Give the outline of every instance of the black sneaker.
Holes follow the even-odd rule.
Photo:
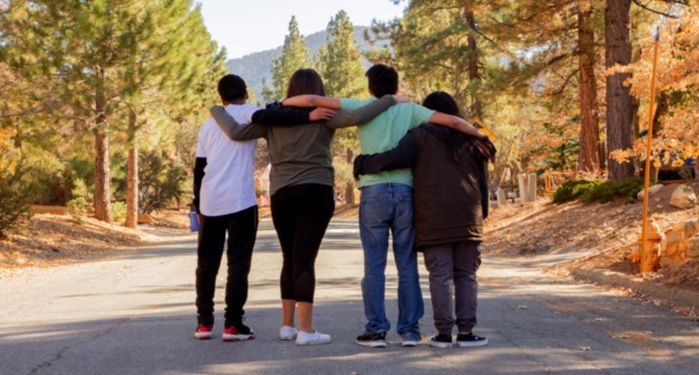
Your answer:
[[[386,348],[387,344],[385,339],[386,335],[386,332],[376,333],[372,333],[366,332],[356,338],[356,344],[363,346],[371,347],[376,348]]]
[[[229,327],[225,327],[222,336],[222,341],[246,341],[254,339],[255,335],[254,331],[241,322],[238,322]]]
[[[462,334],[461,333],[457,335],[456,346],[464,348],[479,347],[488,345],[488,338],[479,336],[472,333]]]
[[[438,334],[430,339],[429,345],[434,347],[443,348],[450,348],[453,346],[452,341],[452,335]]]

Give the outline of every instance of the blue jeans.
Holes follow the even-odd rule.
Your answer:
[[[385,313],[385,271],[387,260],[389,229],[392,235],[394,256],[398,273],[398,299],[399,313],[396,331],[405,339],[420,339],[419,319],[423,316],[424,306],[419,281],[414,235],[413,210],[413,189],[409,185],[390,183],[362,187],[359,217],[360,235],[364,253],[364,277],[361,284],[366,317],[368,321],[365,327],[366,332],[371,333],[387,332],[391,327]]]

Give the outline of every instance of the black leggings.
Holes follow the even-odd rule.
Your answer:
[[[316,184],[304,184],[285,187],[277,191],[271,198],[271,207],[273,222],[279,238],[283,254],[283,266],[280,279],[281,299],[312,303],[315,289],[315,278],[314,265],[320,246],[321,242],[334,211],[334,192],[331,186]]]

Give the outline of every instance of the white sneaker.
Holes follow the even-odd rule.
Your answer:
[[[286,341],[290,341],[296,339],[297,335],[298,332],[296,328],[291,326],[281,326],[279,335],[280,339]]]
[[[302,331],[298,331],[296,338],[296,345],[316,345],[329,344],[331,341],[331,336],[327,334],[318,333],[315,329],[313,333],[309,333]]]

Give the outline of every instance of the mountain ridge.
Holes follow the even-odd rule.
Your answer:
[[[241,76],[244,79],[259,102],[263,101],[262,91],[263,91],[263,82],[266,81],[268,87],[272,87],[272,61],[282,55],[283,45],[275,48],[251,53],[247,55],[237,58],[227,60],[226,65],[231,73]],[[365,52],[383,48],[389,44],[383,40],[372,45],[364,39],[364,33],[371,28],[365,26],[355,26],[354,40],[358,45],[361,52]],[[311,54],[314,58],[322,46],[327,43],[328,34],[327,30],[323,30],[305,36]],[[369,62],[363,58],[363,62],[366,67],[369,67]]]

